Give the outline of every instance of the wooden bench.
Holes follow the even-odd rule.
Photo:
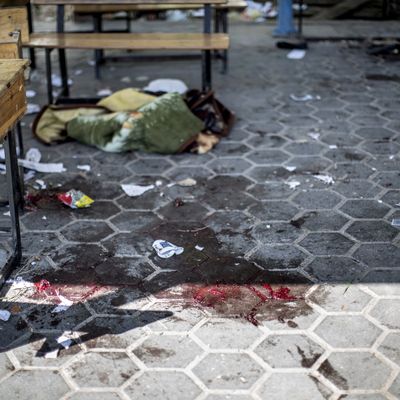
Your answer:
[[[134,33],[84,33],[64,32],[64,4],[108,4],[103,0],[36,0],[36,4],[48,4],[58,5],[57,22],[57,33],[29,33],[28,12],[26,7],[0,8],[0,19],[4,24],[4,29],[8,28],[11,31],[18,29],[22,32],[22,45],[29,48],[44,48],[46,56],[47,86],[49,103],[53,102],[51,75],[51,51],[58,48],[63,90],[64,95],[69,96],[67,69],[65,54],[65,50],[70,49],[92,50],[101,49],[130,50],[134,51],[143,50],[186,50],[201,51],[203,55],[202,60],[202,86],[204,90],[211,88],[211,50],[226,50],[229,46],[229,38],[227,34],[217,34],[211,33],[211,4],[224,4],[226,0],[203,0],[205,12],[203,33],[178,34],[174,33],[144,33],[140,34]],[[144,0],[118,0],[114,3],[127,4],[142,4]],[[186,0],[185,3],[194,3],[194,0]],[[164,3],[173,3],[169,0],[164,0]],[[155,1],[149,0],[150,3]]]

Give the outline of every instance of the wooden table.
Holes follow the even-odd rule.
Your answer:
[[[30,62],[26,60],[14,59],[0,60],[0,141],[4,141],[6,164],[6,175],[11,221],[11,226],[13,250],[11,256],[2,270],[0,270],[0,286],[4,281],[14,267],[20,263],[21,257],[21,243],[19,219],[19,211],[18,207],[22,199],[23,194],[21,194],[18,162],[16,150],[16,144],[14,132],[14,127],[24,114],[26,110],[25,81],[25,71]]]

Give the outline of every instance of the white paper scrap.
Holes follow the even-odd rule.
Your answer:
[[[9,311],[5,310],[0,310],[0,320],[6,322],[8,321],[11,315],[11,313]]]
[[[35,148],[31,148],[26,152],[25,159],[28,161],[39,163],[41,161],[42,155],[39,149]]]
[[[292,172],[296,170],[298,168],[295,166],[285,166],[285,169],[290,172]]]
[[[89,165],[79,165],[78,164],[77,169],[84,171],[88,171],[87,172],[91,171],[91,166]]]
[[[62,163],[43,163],[31,162],[27,160],[24,160],[20,159],[19,162],[18,160],[19,164],[25,168],[33,170],[38,172],[45,173],[59,173],[67,171],[64,167]]]
[[[199,245],[197,245],[196,244],[195,249],[199,251],[203,251],[204,249],[205,248]]]
[[[132,184],[121,184],[121,186],[125,193],[130,197],[136,197],[140,196],[146,192],[155,188],[155,186],[153,185],[143,186]]]
[[[197,183],[197,181],[191,178],[187,178],[182,180],[176,183],[179,184],[177,185],[184,187],[188,187],[195,186]]]
[[[163,240],[155,240],[152,246],[157,253],[159,257],[164,259],[169,258],[175,255],[179,255],[183,253],[184,252],[184,248],[175,245],[167,241]]]
[[[44,358],[49,359],[56,359],[58,357],[59,349],[55,349],[55,350],[45,353]]]
[[[295,49],[294,49],[287,54],[287,58],[296,60],[304,58],[306,51],[305,50]]]
[[[336,145],[329,145],[329,149],[336,149],[339,147]]]
[[[294,94],[290,94],[290,97],[293,101],[298,102],[305,102],[313,100],[317,98],[310,94],[307,94],[303,96],[298,96]]]
[[[290,181],[288,182],[285,183],[291,188],[289,189],[296,189],[296,187],[300,186],[301,183],[298,181]]]
[[[400,227],[400,219],[393,219],[391,225],[392,223],[392,226]]]
[[[310,132],[312,133],[308,133],[308,136],[315,140],[318,140],[320,136],[320,134],[318,133]]]
[[[334,178],[328,175],[313,175],[313,177],[325,183],[330,185],[335,183]]]
[[[65,335],[67,334],[64,334],[62,335],[56,339],[57,343],[64,347],[65,349],[69,349],[71,345],[73,342],[70,338]]]
[[[111,89],[107,88],[103,88],[105,89],[101,89],[97,91],[97,96],[102,97],[110,96],[113,93]]]
[[[39,104],[29,103],[27,105],[27,109],[26,113],[27,115],[39,113],[41,109]]]
[[[6,211],[8,212],[4,212],[3,215],[6,216],[10,217],[11,215],[10,211]]]
[[[34,181],[38,184],[40,189],[46,189],[47,187],[46,183],[42,180],[38,179]]]
[[[26,96],[27,98],[31,98],[35,97],[37,93],[36,92],[35,90],[28,90],[30,89],[26,90]]]
[[[73,301],[70,300],[61,295],[58,295],[60,302],[52,311],[52,313],[58,313],[63,312],[67,310],[73,305]]]

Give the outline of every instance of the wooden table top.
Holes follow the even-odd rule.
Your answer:
[[[2,59],[0,62],[0,140],[4,137],[16,122],[24,113],[26,108],[24,84],[24,72],[30,63],[29,60],[16,59],[8,60]]]
[[[35,0],[33,4],[42,5],[76,5],[80,4],[93,5],[107,5],[114,4],[112,5],[135,4],[149,5],[166,4],[224,4],[228,1],[226,0],[165,0]]]

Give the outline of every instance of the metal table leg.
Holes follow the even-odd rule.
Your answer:
[[[11,256],[4,268],[0,273],[0,286],[15,267],[20,264],[22,253],[20,228],[19,219],[18,197],[19,191],[19,170],[16,149],[16,143],[14,134],[11,130],[6,137],[4,142],[6,163],[6,175],[11,221],[12,245],[13,247]]]
[[[204,50],[202,56],[202,85],[203,91],[211,90],[212,86],[212,81],[211,58],[211,50]],[[212,12],[211,5],[207,3],[204,7],[205,14],[204,17],[204,23],[203,32],[207,34],[211,34]]]

